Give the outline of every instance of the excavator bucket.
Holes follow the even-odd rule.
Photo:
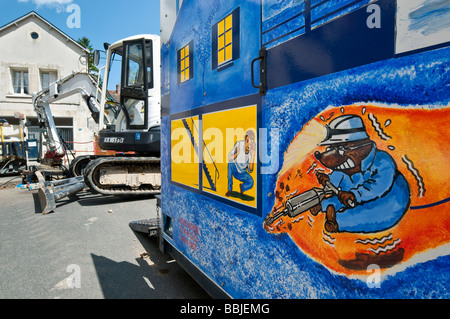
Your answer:
[[[62,198],[76,193],[83,190],[85,188],[84,177],[80,176],[72,178],[64,179],[53,181],[46,181],[41,172],[37,171],[35,173],[38,179],[39,183],[39,187],[38,196],[40,203],[41,210],[42,214],[47,214],[53,211],[56,207],[56,201]]]

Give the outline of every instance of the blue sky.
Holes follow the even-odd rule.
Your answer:
[[[32,11],[36,12],[59,29],[75,40],[84,37],[89,38],[94,49],[98,49],[103,50],[103,43],[106,42],[112,43],[126,37],[138,34],[160,34],[160,7],[159,0],[0,0],[0,27]],[[75,22],[71,17],[74,11],[67,12],[68,7],[72,4],[78,5],[80,12],[80,27],[74,27],[70,28],[70,22]],[[104,58],[99,62],[104,64]]]

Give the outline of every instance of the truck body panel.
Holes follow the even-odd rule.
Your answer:
[[[385,0],[373,1],[223,1],[183,0],[169,41],[162,43],[161,200],[163,238],[175,255],[225,295],[235,298],[443,298],[449,297],[450,229],[447,143],[450,94],[450,23],[435,19],[450,12],[450,4],[432,5],[426,1]],[[334,195],[321,202],[320,212],[308,211],[294,217],[286,216],[267,222],[297,196],[320,186],[317,175],[326,174],[337,189],[354,200],[356,207],[349,207]],[[332,167],[325,159],[329,155],[339,158],[338,153],[347,159]],[[330,222],[336,222],[338,229],[330,228]]]

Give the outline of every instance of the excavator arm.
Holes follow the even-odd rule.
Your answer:
[[[44,157],[51,160],[54,164],[61,161],[65,154],[64,148],[57,132],[53,116],[50,108],[50,104],[62,99],[76,94],[80,94],[87,104],[94,120],[98,125],[99,117],[101,91],[95,79],[90,74],[83,72],[75,72],[50,84],[48,89],[45,89],[37,93],[33,93],[32,100],[35,111],[38,117],[38,121],[44,136],[46,145],[48,150]],[[108,121],[107,117],[104,121]]]

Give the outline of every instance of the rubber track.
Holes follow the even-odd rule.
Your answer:
[[[114,166],[121,167],[137,166],[141,167],[152,164],[158,166],[158,172],[160,172],[160,158],[148,157],[104,157],[91,161],[85,169],[84,176],[85,184],[93,191],[105,195],[133,195],[160,194],[161,185],[142,187],[138,189],[131,189],[131,187],[124,185],[103,186],[99,184],[97,171],[103,166],[114,164]]]
[[[87,161],[89,162],[94,160],[100,157],[101,155],[100,156],[90,155],[83,155],[77,157],[73,160],[72,161],[69,167],[69,172],[71,177],[81,176],[81,167],[79,166],[81,162]]]

